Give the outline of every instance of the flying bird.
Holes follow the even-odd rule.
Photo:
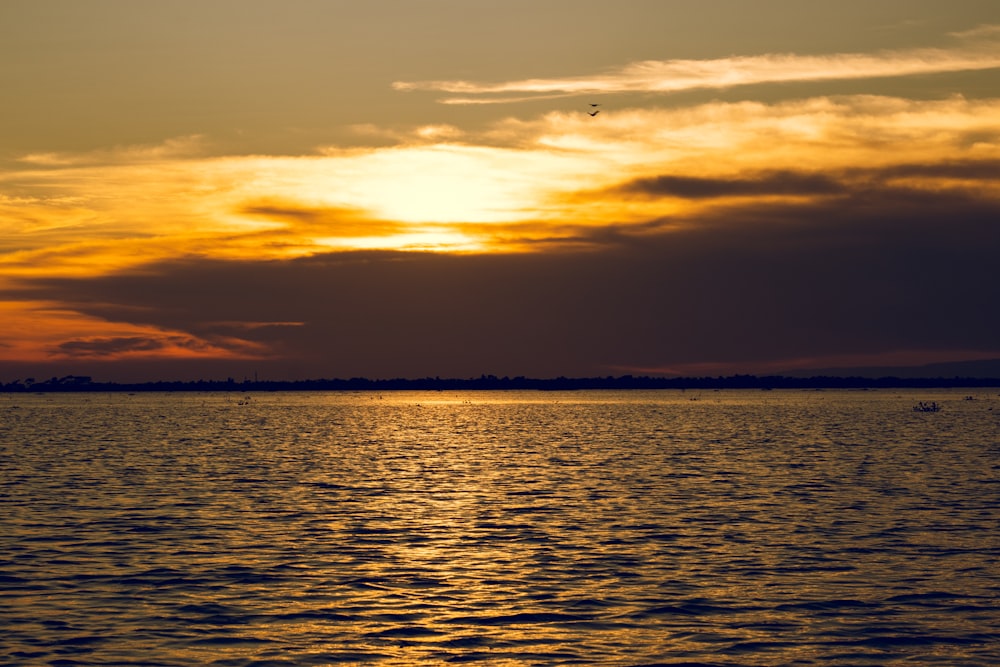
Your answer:
[[[591,103],[590,106],[592,107],[596,107],[601,105],[597,103],[596,103]]]
[[[592,117],[595,116],[599,113],[600,113],[600,110],[596,110],[587,113]]]

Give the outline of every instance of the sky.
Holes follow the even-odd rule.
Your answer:
[[[0,382],[81,374],[103,381],[520,376],[721,375],[845,367],[910,365],[1000,358],[1000,4],[993,0],[844,0],[833,4],[791,0],[211,0],[1,0],[0,22]]]

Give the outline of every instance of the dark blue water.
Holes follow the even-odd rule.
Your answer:
[[[344,664],[635,665],[650,664],[787,665],[1000,665],[1000,399],[995,390],[964,399],[967,392],[559,392],[0,395],[0,665],[329,665]],[[913,412],[920,400],[938,402],[939,412]]]

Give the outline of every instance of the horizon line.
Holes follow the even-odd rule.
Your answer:
[[[810,376],[737,374],[713,376],[662,376],[640,375],[535,378],[526,376],[504,377],[483,374],[478,377],[460,378],[425,377],[419,378],[320,378],[293,380],[227,379],[120,381],[96,381],[90,376],[67,375],[38,382],[23,382],[19,379],[6,383],[0,382],[0,393],[94,392],[109,391],[238,391],[327,390],[331,391],[402,390],[514,390],[551,389],[580,390],[595,389],[797,389],[948,388],[969,388],[1000,387],[1000,377],[944,376],[917,377],[844,375],[814,375]]]

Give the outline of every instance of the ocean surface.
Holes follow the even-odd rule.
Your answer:
[[[0,394],[0,665],[425,665],[461,663],[492,665],[1000,665],[1000,393],[981,390],[271,393]],[[938,403],[937,412],[913,411],[920,401]]]

